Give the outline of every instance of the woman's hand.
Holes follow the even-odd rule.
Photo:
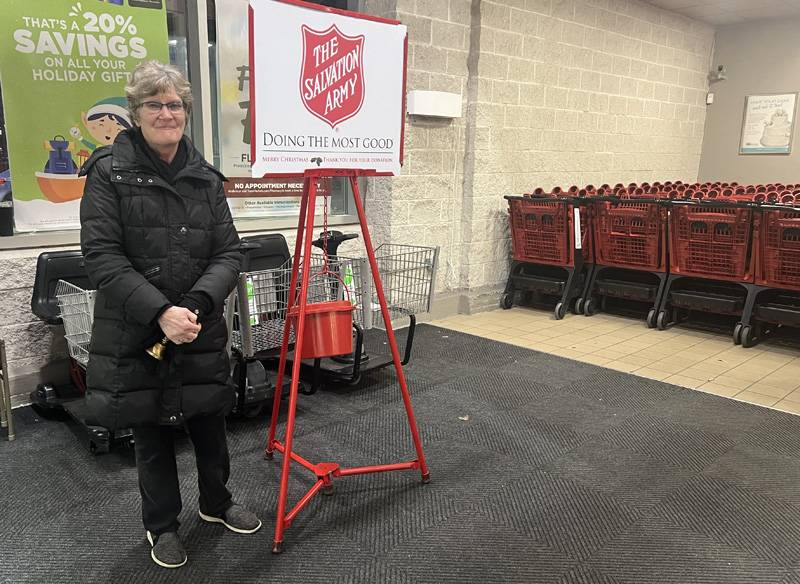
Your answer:
[[[196,339],[201,329],[201,325],[197,323],[197,315],[191,311],[182,307],[174,306],[167,309],[158,319],[158,323],[165,336],[176,345],[190,343]]]

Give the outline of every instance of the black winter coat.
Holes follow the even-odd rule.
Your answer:
[[[191,416],[227,413],[233,405],[234,395],[226,346],[227,331],[223,316],[224,301],[236,283],[241,261],[238,238],[222,188],[223,176],[205,162],[186,137],[187,163],[170,184],[159,175],[153,163],[127,131],[120,133],[113,145],[96,151],[80,171],[87,177],[81,208],[81,245],[89,278],[96,288],[94,319],[87,371],[87,400],[91,421],[112,429],[159,424],[177,424]],[[189,292],[206,294],[212,308],[200,318],[202,329],[193,343],[168,346],[164,361],[156,361],[144,351],[164,336],[157,323],[158,315],[171,304],[178,306]]]

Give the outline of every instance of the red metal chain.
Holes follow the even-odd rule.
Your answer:
[[[328,246],[327,248],[328,240],[328,193],[323,191],[323,232],[322,236],[323,242],[323,262],[322,273],[328,273]],[[313,180],[317,180],[315,177]]]

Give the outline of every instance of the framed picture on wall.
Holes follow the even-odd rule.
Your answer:
[[[785,93],[783,94],[755,95],[746,96],[739,152],[741,154],[791,154],[795,117],[797,93]]]

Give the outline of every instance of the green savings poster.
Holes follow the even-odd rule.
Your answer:
[[[0,21],[0,82],[2,86],[13,193],[16,231],[27,231],[79,228],[79,203],[85,180],[78,177],[78,169],[96,148],[112,143],[118,132],[131,125],[124,95],[124,87],[133,68],[142,61],[155,59],[164,62],[168,60],[165,0],[2,0],[2,17]]]

